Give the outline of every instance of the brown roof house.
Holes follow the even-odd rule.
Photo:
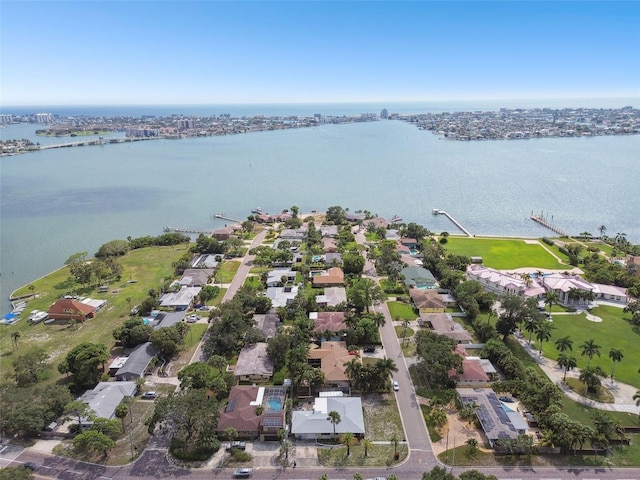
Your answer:
[[[252,382],[268,382],[273,374],[274,365],[267,353],[267,348],[268,344],[264,342],[260,342],[253,345],[248,346],[242,349],[240,353],[236,364],[233,370],[234,375],[241,381]]]
[[[67,321],[71,319],[81,322],[94,317],[96,311],[95,307],[82,302],[79,299],[64,297],[55,302],[49,309],[47,313],[48,313],[50,319],[54,319],[58,321]]]
[[[344,274],[342,269],[338,267],[334,267],[328,269],[325,274],[315,275],[314,274],[312,282],[314,287],[325,287],[342,286],[344,283]]]
[[[420,313],[419,323],[421,327],[429,328],[434,331],[434,333],[445,336],[450,338],[460,345],[460,343],[467,344],[472,343],[473,338],[469,332],[461,325],[454,321],[450,314],[442,313],[424,313]]]
[[[350,387],[350,381],[345,372],[344,364],[357,357],[350,354],[344,341],[329,341],[321,343],[320,348],[315,344],[311,344],[308,356],[308,363],[313,366],[321,369],[324,375],[325,381],[325,387],[331,387],[339,389],[343,391],[349,391]]]
[[[345,323],[345,312],[309,312],[309,319],[313,321],[315,325],[315,332],[321,332],[330,331],[334,333],[337,333],[346,329],[347,327]]]
[[[437,290],[431,289],[421,289],[411,288],[409,290],[409,294],[415,307],[422,313],[439,313],[445,311],[445,305]]]
[[[237,431],[240,438],[254,439],[258,437],[262,440],[278,440],[278,431],[284,427],[286,389],[283,387],[234,386],[230,392],[226,406],[221,410],[216,430],[218,436],[224,437],[226,428],[233,428]],[[261,406],[262,412],[257,408]]]
[[[451,369],[448,374],[449,378],[455,382],[458,387],[477,387],[486,386],[490,382],[490,378],[483,366],[479,357],[469,357],[466,351],[462,345],[456,346],[455,353],[463,357],[462,364],[462,372],[460,373],[455,369]]]

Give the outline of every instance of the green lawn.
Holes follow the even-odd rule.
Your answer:
[[[414,320],[419,316],[411,305],[400,302],[394,301],[388,301],[387,305],[392,319],[397,320],[395,319],[401,320],[405,319]]]
[[[412,328],[407,326],[406,330],[404,326],[395,326],[395,330],[396,334],[399,339],[402,339],[406,337],[411,337],[413,336],[415,332]]]
[[[153,247],[134,250],[118,260],[123,267],[122,279],[118,282],[110,285],[109,293],[98,293],[95,287],[84,287],[70,278],[68,267],[61,268],[42,278],[29,283],[35,287],[34,293],[35,297],[26,299],[27,307],[23,313],[20,321],[13,325],[3,327],[0,331],[0,371],[9,372],[13,371],[12,362],[19,356],[42,348],[50,357],[51,368],[47,373],[47,382],[56,382],[61,376],[55,367],[72,347],[82,342],[90,342],[103,343],[111,349],[114,345],[113,330],[121,325],[128,316],[132,306],[140,303],[148,294],[149,289],[158,287],[164,279],[175,278],[172,266],[190,247],[186,244],[173,247]],[[94,318],[71,327],[64,325],[47,325],[40,323],[31,327],[27,319],[32,309],[45,310],[58,298],[68,293],[73,293],[98,299],[106,299],[109,305]],[[12,335],[15,331],[20,334],[17,351],[12,348]],[[27,285],[16,291],[15,295],[30,295]],[[10,380],[6,375],[1,375],[0,385]]]
[[[398,460],[394,460],[394,446],[390,444],[386,445],[375,444],[370,446],[368,450],[368,455],[364,457],[364,448],[361,443],[350,448],[350,457],[346,455],[347,451],[347,447],[318,448],[318,460],[321,465],[329,467],[356,467],[360,466],[364,467],[389,466],[401,462],[406,458],[408,451],[407,447],[403,445],[398,445],[398,450],[399,456]]]
[[[230,283],[233,279],[241,264],[240,261],[225,261],[220,265],[219,269],[216,273],[216,282],[221,283]]]
[[[544,344],[543,352],[547,358],[557,359],[558,353],[553,342],[560,337],[569,336],[573,341],[573,348],[572,355],[576,357],[579,368],[585,368],[588,358],[580,355],[579,346],[587,340],[592,339],[600,346],[601,357],[594,356],[591,365],[599,365],[609,374],[612,368],[612,362],[608,355],[611,348],[621,349],[625,358],[615,366],[615,378],[620,381],[640,388],[640,377],[638,373],[638,365],[640,365],[640,351],[638,347],[640,340],[640,332],[629,323],[630,314],[623,314],[622,309],[608,306],[599,306],[592,312],[604,320],[599,323],[588,321],[584,315],[553,315],[553,323],[555,328],[552,332],[552,339]]]
[[[504,270],[527,267],[562,270],[573,268],[569,265],[561,264],[539,244],[527,244],[524,240],[514,239],[508,239],[453,237],[449,237],[448,242],[445,246],[446,253],[468,256],[482,256],[484,265],[495,269]]]

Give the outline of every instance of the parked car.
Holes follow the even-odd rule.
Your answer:
[[[25,462],[23,465],[23,467],[32,471],[36,470],[37,466],[38,465],[33,462]]]
[[[226,450],[227,452],[231,451],[232,448],[236,448],[241,450],[245,450],[246,448],[246,443],[241,441],[234,441],[228,444],[227,443]]]
[[[374,346],[367,346],[362,350],[366,353],[375,353],[376,349],[376,347]]]
[[[393,390],[395,391],[399,391],[399,385],[397,381],[393,381]]]
[[[147,400],[155,399],[157,396],[157,392],[155,391],[148,391],[144,393],[141,398]]]
[[[233,475],[234,478],[249,478],[252,474],[252,469],[250,468],[239,468],[234,470]]]

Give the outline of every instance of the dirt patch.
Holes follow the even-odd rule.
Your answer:
[[[453,406],[450,404],[444,407],[447,417],[447,423],[440,433],[442,438],[437,442],[433,442],[433,449],[435,454],[438,455],[448,449],[464,445],[468,439],[473,438],[477,440],[481,450],[489,448],[488,441],[482,432],[476,429],[474,425],[462,420]],[[428,400],[424,400],[419,403],[429,404]]]

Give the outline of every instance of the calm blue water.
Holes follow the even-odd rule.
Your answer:
[[[92,255],[100,245],[111,239],[160,234],[164,226],[207,229],[221,227],[225,222],[210,218],[217,211],[242,221],[255,206],[272,213],[297,204],[303,213],[338,205],[354,210],[366,209],[386,217],[401,215],[405,221],[423,224],[435,231],[457,231],[445,217],[431,215],[432,208],[446,209],[472,233],[541,236],[549,233],[529,219],[531,212],[548,214],[558,226],[574,234],[586,230],[596,234],[599,226],[605,224],[610,235],[624,231],[632,242],[640,242],[640,189],[636,186],[640,173],[640,136],[548,139],[515,141],[451,142],[397,120],[187,140],[161,140],[128,144],[59,149],[1,158],[0,227],[1,313],[10,309],[7,299],[11,291],[60,266],[71,254],[86,250]],[[14,125],[0,130],[0,138],[31,138],[42,143],[46,140],[33,134],[37,126]]]

